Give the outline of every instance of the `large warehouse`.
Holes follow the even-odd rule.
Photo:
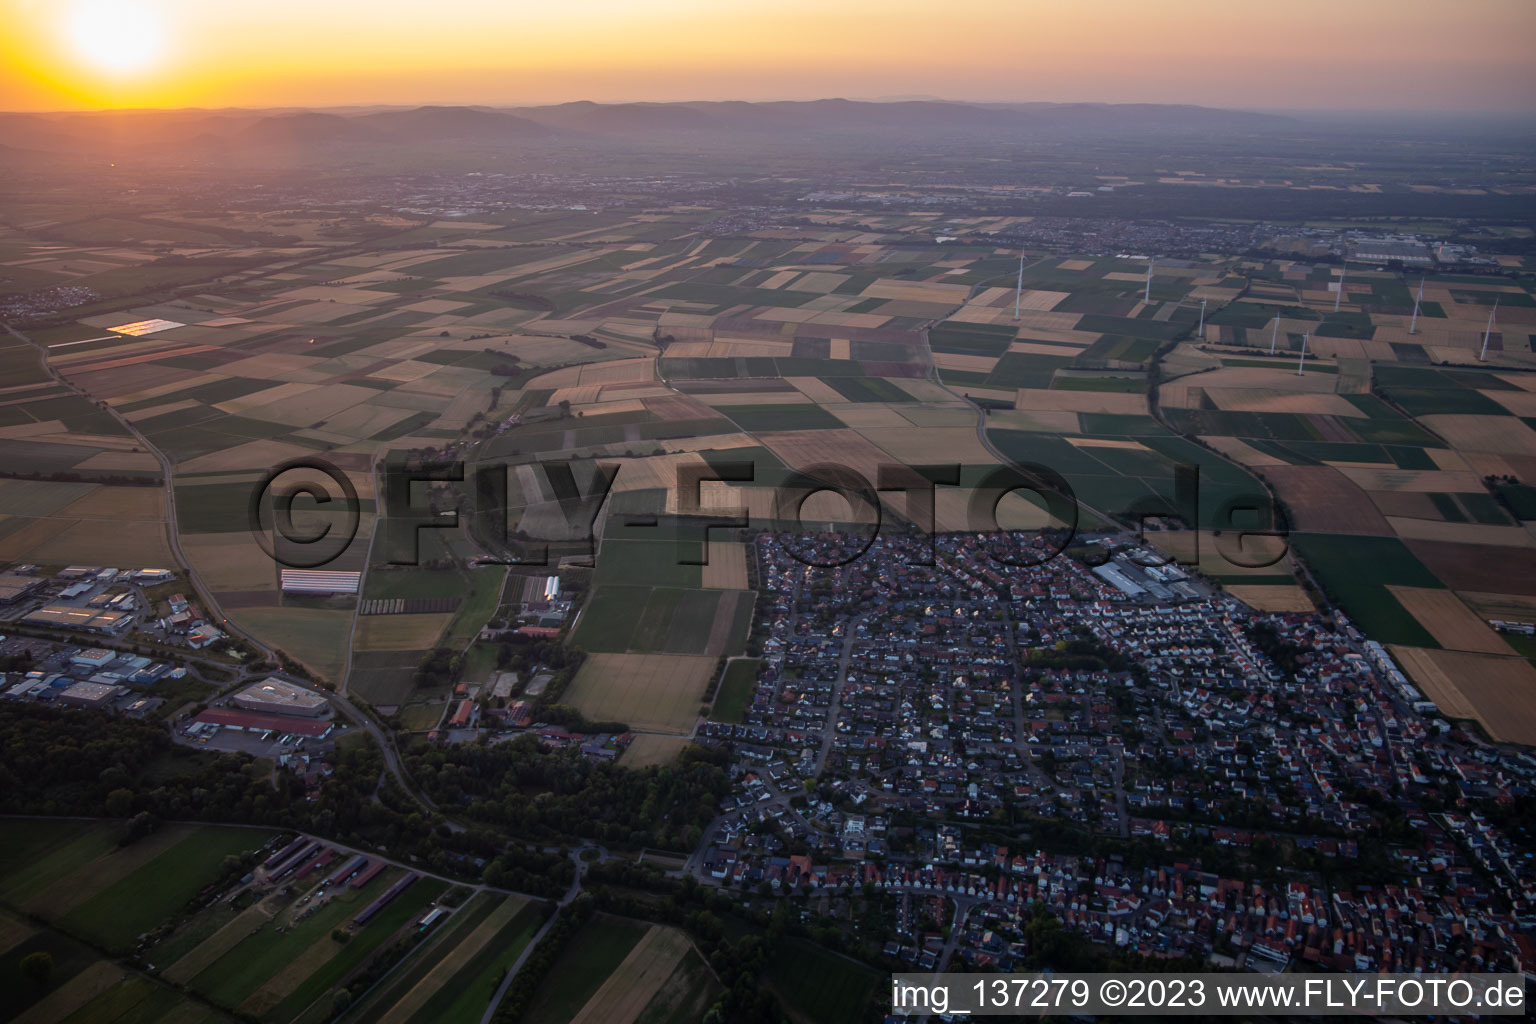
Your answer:
[[[260,713],[312,717],[320,717],[328,708],[328,701],[323,697],[275,678],[270,678],[241,691],[232,698],[233,704],[246,710]]]

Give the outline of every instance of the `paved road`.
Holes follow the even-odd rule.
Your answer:
[[[169,457],[150,442],[135,426],[113,407],[105,406],[105,411],[148,452],[155,457],[161,468],[166,514],[167,539],[170,549],[211,618],[218,621],[224,630],[245,640],[265,657],[277,662],[278,657],[275,649],[227,618],[212,592],[204,583],[181,547],[174,489],[173,465]],[[412,785],[392,740],[369,716],[346,698],[344,692],[334,692],[303,680],[285,677],[288,682],[326,697],[342,715],[368,732],[383,752],[387,767],[405,791],[429,812],[441,813],[435,804]],[[7,324],[5,329],[14,337],[33,346],[37,352],[40,365],[53,381],[94,404],[95,400],[56,371],[46,358],[46,350]],[[456,831],[463,831],[464,827],[450,821],[448,826]],[[349,630],[348,643],[348,662],[350,658],[351,634]]]
[[[544,938],[557,919],[559,914],[552,914],[543,924],[509,968],[497,988],[481,1020],[481,1024],[490,1024],[508,989],[525,962]],[[567,906],[579,894],[584,865],[580,855],[585,847],[571,851],[571,856],[576,865],[576,871],[571,886],[558,903],[561,908]],[[606,851],[598,848],[605,859]]]
[[[831,701],[827,711],[826,722],[815,766],[815,777],[820,777],[824,769],[837,735],[836,728],[842,693],[847,683],[857,627],[865,620],[868,614],[844,620],[844,635],[838,660],[836,679],[833,684]],[[795,597],[798,603],[798,586]]]

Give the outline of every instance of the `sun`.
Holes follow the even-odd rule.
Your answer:
[[[165,50],[165,27],[158,11],[152,4],[130,0],[76,0],[67,12],[66,32],[72,48],[80,58],[98,70],[114,74],[132,74],[152,68]]]

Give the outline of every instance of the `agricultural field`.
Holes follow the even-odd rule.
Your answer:
[[[524,1018],[532,1024],[628,1024],[698,1020],[722,991],[719,982],[695,950],[686,934],[676,929],[600,914],[578,931],[549,972]]]
[[[853,960],[841,957],[829,957],[817,947],[803,940],[787,939],[767,967],[766,980],[793,1014],[814,1024],[828,1024],[861,1019],[875,998],[877,988],[883,980],[878,972]]]
[[[0,1019],[45,1022],[65,1019],[82,1024],[227,1021],[235,1019],[108,959],[131,952],[141,935],[181,916],[218,877],[225,857],[254,849],[270,836],[261,830],[169,825],[124,848],[117,845],[121,822],[10,821],[0,853],[0,966],[17,979],[19,959],[33,952],[51,953],[55,968],[44,986],[21,980],[0,988]]]
[[[624,721],[636,732],[688,736],[699,716],[700,704],[711,680],[717,659],[705,656],[596,653],[588,656],[563,698],[593,720]]]
[[[358,1010],[365,1019],[400,1024],[415,1021],[455,1021],[479,1019],[463,1012],[477,1001],[482,1012],[492,993],[484,983],[495,965],[512,961],[531,937],[539,918],[530,905],[518,898],[482,894],[473,897],[436,928],[431,935]]]
[[[1155,537],[1168,549],[1200,542],[1197,569],[1261,609],[1303,610],[1298,554],[1357,623],[1390,642],[1492,653],[1461,619],[1519,605],[1536,558],[1529,487],[1536,484],[1536,354],[1531,348],[1533,297],[1520,279],[1427,273],[1419,318],[1402,271],[1274,258],[1195,257],[1147,260],[1036,252],[1025,265],[993,235],[1014,225],[994,215],[957,218],[942,248],[906,244],[937,225],[930,215],[814,210],[791,232],[746,238],[701,233],[714,212],[666,206],[646,213],[529,213],[473,219],[348,218],[365,236],[330,237],[325,216],[293,216],[280,257],[252,241],[272,226],[255,213],[163,224],[114,215],[62,226],[46,243],[18,240],[3,265],[28,280],[110,282],[120,300],[0,342],[0,370],[13,388],[0,406],[0,436],[18,479],[0,480],[0,559],[171,566],[163,492],[154,483],[169,462],[182,549],[228,619],[378,707],[408,703],[414,666],[437,644],[462,652],[501,606],[502,570],[467,568],[474,556],[597,559],[572,640],[596,655],[707,658],[741,651],[753,599],[736,539],[714,533],[707,566],[664,528],[699,511],[742,510],[751,527],[783,526],[797,515],[838,528],[867,515],[861,504],[821,492],[798,506],[775,497],[775,484],[834,463],[873,488],[884,467],[957,467],[963,487],[939,487],[934,516],[939,530],[974,528],[967,490],[1005,461],[1042,465],[1066,481],[1078,505],[1012,496],[1005,525],[1017,527],[1170,519],[1185,528]],[[358,493],[357,534],[328,567],[365,573],[359,600],[309,603],[280,594],[274,561],[248,533],[250,494],[276,466],[319,458]],[[417,485],[411,515],[457,508],[465,524],[426,530],[383,501],[379,465],[451,454],[472,467],[463,484]],[[157,243],[227,247],[217,276],[165,264],[132,237],[153,228]],[[1228,557],[1234,533],[1269,528],[1295,534],[1291,553],[1257,569]],[[607,503],[576,501],[549,467],[571,459],[578,497],[590,494],[592,460],[618,469]],[[1343,540],[1405,561],[1397,572],[1331,570],[1321,559],[1356,566]],[[899,489],[874,496],[887,525],[910,511]],[[319,525],[319,508],[301,496],[295,520]],[[1421,590],[1461,594],[1462,612]],[[505,469],[497,494],[478,469]],[[132,291],[194,281],[174,294]]]

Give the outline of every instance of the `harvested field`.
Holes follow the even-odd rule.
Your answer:
[[[705,589],[742,590],[748,586],[748,579],[745,546],[740,542],[715,540],[710,543],[707,555],[709,563],[702,568],[701,586]]]
[[[1442,437],[1455,448],[1462,451],[1485,452],[1521,456],[1536,456],[1536,431],[1517,418],[1509,416],[1491,416],[1472,414],[1433,414],[1418,417],[1419,422]]]
[[[973,426],[915,426],[885,430],[866,430],[862,432],[868,440],[878,444],[898,462],[911,466],[931,464],[993,465],[997,460],[980,442]]]
[[[1206,387],[1203,392],[1222,411],[1296,413],[1361,418],[1366,418],[1367,414],[1339,394],[1302,393],[1266,388],[1240,389],[1216,387]]]
[[[1303,589],[1295,585],[1236,584],[1225,587],[1226,592],[1258,611],[1281,613],[1312,613],[1316,607]]]
[[[104,451],[91,456],[75,466],[76,470],[111,473],[120,471],[151,472],[158,474],[160,466],[154,456],[146,452],[122,452]]]
[[[1138,394],[1026,388],[1019,388],[1015,404],[1017,410],[1031,412],[1063,411],[1127,415],[1146,415],[1148,411],[1147,397]]]
[[[372,616],[358,618],[354,639],[354,649],[361,651],[412,651],[432,648],[453,618],[453,613],[427,613]]]
[[[857,471],[873,486],[877,480],[878,466],[898,461],[857,431],[845,428],[808,431],[763,432],[758,435],[763,444],[789,467],[799,470],[818,464],[831,464]]]
[[[1363,490],[1347,478],[1342,471],[1326,466],[1271,466],[1264,469],[1264,475],[1287,506],[1293,519],[1290,528],[1307,532],[1338,533],[1389,534],[1393,531],[1386,518],[1377,510]]]
[[[1486,622],[1471,611],[1453,592],[1449,590],[1388,585],[1388,589],[1411,615],[1432,635],[1437,643],[1449,650],[1464,651],[1511,656],[1517,654]]]
[[[821,405],[844,405],[849,403],[849,399],[841,393],[818,378],[812,377],[784,378],[811,401]]]
[[[907,427],[913,422],[894,407],[873,403],[846,405],[839,407],[834,415],[841,421],[851,427],[858,429],[869,427]]]
[[[655,765],[671,763],[692,741],[684,736],[669,736],[645,733],[636,735],[618,762],[623,767],[629,769],[639,769]]]
[[[933,364],[941,369],[982,374],[990,373],[998,362],[998,357],[936,352],[933,356]]]
[[[1475,718],[1495,741],[1536,745],[1536,666],[1524,658],[1428,649],[1393,645],[1390,649],[1394,657],[1426,695],[1450,718]]]
[[[274,590],[278,580],[277,563],[246,533],[194,533],[181,535],[182,546],[189,560],[213,589],[220,591]]]
[[[1536,417],[1536,392],[1527,391],[1483,390],[1482,394],[1502,406],[1516,416],[1525,417]]]
[[[103,486],[52,514],[61,518],[88,518],[130,520],[158,520],[164,518],[164,490],[154,487],[124,486]]]
[[[598,653],[589,655],[565,695],[565,700],[593,719],[625,721],[636,731],[680,735],[690,733],[698,717],[698,710],[717,662],[709,656]]]
[[[1388,517],[1388,521],[1396,533],[1404,539],[1442,541],[1465,545],[1498,546],[1512,548],[1530,548],[1536,545],[1536,537],[1523,527],[1450,522],[1413,518]]]
[[[1245,466],[1262,467],[1286,465],[1285,461],[1275,456],[1259,451],[1240,439],[1231,437],[1202,435],[1199,439],[1221,453]]]
[[[667,927],[653,925],[572,1019],[571,1024],[633,1024],[691,948],[685,933]]]
[[[177,564],[167,544],[165,524],[159,521],[123,521],[105,530],[99,521],[50,519],[34,521],[0,540],[0,559],[66,564],[83,563],[107,566],[140,566],[169,567]]]
[[[907,281],[888,278],[878,280],[869,285],[860,295],[865,298],[877,298],[900,301],[930,303],[954,306],[964,303],[970,295],[970,285]]]

